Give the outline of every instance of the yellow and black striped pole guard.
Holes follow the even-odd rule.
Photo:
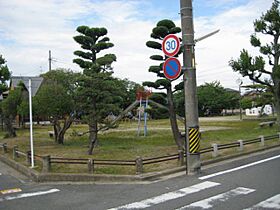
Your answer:
[[[199,128],[197,127],[193,128],[189,127],[188,129],[189,137],[189,150],[190,154],[192,154],[199,153],[200,147],[200,137]]]

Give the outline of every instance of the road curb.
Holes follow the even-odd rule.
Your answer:
[[[185,171],[187,166],[176,167],[178,168],[169,169],[158,172],[154,172],[146,173],[139,175],[112,175],[90,174],[77,174],[55,173],[40,173],[35,170],[21,164],[3,155],[0,155],[0,161],[8,165],[28,177],[33,181],[38,182],[94,182],[99,183],[97,182],[116,183],[114,182],[121,183],[130,182],[132,183],[137,182],[152,181],[159,180],[164,177],[170,175]],[[261,148],[256,150],[228,156],[217,158],[213,160],[204,161],[201,163],[202,167],[209,167],[218,163],[223,163],[224,161],[233,160],[240,158],[245,158],[250,155],[255,154],[262,152],[268,152],[272,150],[279,149],[280,145],[270,146],[271,147]]]

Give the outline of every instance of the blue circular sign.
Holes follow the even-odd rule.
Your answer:
[[[180,61],[176,58],[175,58],[171,57],[173,58],[168,58],[164,63],[163,68],[164,74],[166,78],[171,80],[175,79],[179,77],[181,72],[181,66]]]

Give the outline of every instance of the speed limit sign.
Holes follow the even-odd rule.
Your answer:
[[[167,35],[163,40],[162,45],[162,49],[165,55],[171,57],[175,56],[179,51],[180,49],[180,42],[179,38],[175,35],[173,34],[169,34],[171,35]]]

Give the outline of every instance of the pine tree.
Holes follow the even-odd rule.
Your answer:
[[[183,82],[173,88],[172,85],[172,81],[165,78],[163,71],[163,63],[168,57],[157,54],[150,56],[150,59],[161,62],[159,65],[154,65],[149,67],[149,72],[155,73],[159,79],[154,82],[144,82],[143,85],[154,88],[160,90],[166,90],[168,104],[169,114],[170,121],[174,139],[179,149],[184,150],[184,137],[180,134],[177,122],[175,108],[174,104],[173,97],[174,92],[183,88]],[[173,21],[165,19],[158,22],[155,28],[152,29],[151,37],[153,40],[146,43],[147,47],[152,48],[158,50],[162,52],[161,42],[167,35],[172,34],[176,34],[182,31],[181,29],[175,25]],[[182,53],[180,51],[178,54]]]
[[[120,95],[116,79],[112,77],[113,72],[111,65],[116,60],[116,56],[113,54],[106,54],[103,56],[97,57],[101,52],[114,46],[106,35],[107,35],[107,29],[103,28],[91,28],[87,26],[79,26],[76,31],[81,34],[73,38],[78,43],[79,43],[82,49],[74,52],[79,58],[74,59],[73,62],[79,65],[83,70],[83,74],[79,81],[79,98],[80,108],[83,115],[83,119],[88,123],[89,129],[89,147],[88,154],[92,154],[94,148],[97,144],[98,140],[98,132],[100,129],[100,124],[104,123],[104,120],[109,113],[116,112],[119,108],[118,104],[122,99]]]
[[[267,57],[269,61],[269,70],[267,68],[265,60],[263,56],[258,56],[254,57],[249,54],[247,50],[243,49],[241,52],[240,57],[236,60],[231,60],[229,63],[233,70],[240,73],[243,77],[247,77],[256,83],[264,85],[273,93],[275,102],[275,106],[277,115],[277,122],[280,127],[280,67],[279,63],[280,53],[280,46],[279,42],[280,30],[280,13],[279,8],[280,4],[278,0],[274,0],[271,8],[257,20],[254,21],[254,27],[255,33],[251,37],[251,45],[259,49],[260,53]],[[272,41],[267,43],[262,44],[260,38],[257,37],[257,33],[265,36]]]

